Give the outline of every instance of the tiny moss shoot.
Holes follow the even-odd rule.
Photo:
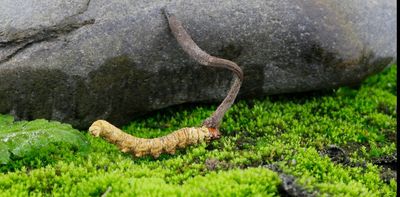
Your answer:
[[[219,140],[178,151],[176,155],[162,155],[156,160],[151,157],[133,159],[129,154],[121,154],[117,147],[97,138],[93,138],[86,134],[91,146],[87,154],[62,154],[51,162],[42,161],[42,163],[34,166],[24,165],[8,169],[0,175],[0,196],[40,196],[100,196],[108,191],[107,196],[279,196],[284,194],[281,188],[283,181],[278,174],[283,173],[295,177],[295,182],[306,190],[319,196],[396,196],[397,183],[394,169],[385,165],[391,162],[397,163],[396,148],[396,132],[397,66],[393,65],[378,75],[368,78],[360,87],[354,88],[345,87],[330,91],[290,95],[272,96],[257,100],[242,100],[233,105],[226,115],[220,129],[222,136]],[[215,106],[190,105],[166,109],[134,121],[122,128],[126,132],[139,137],[151,138],[165,135],[176,129],[198,125],[213,112]],[[332,152],[332,146],[338,147],[345,152],[339,159]],[[269,165],[278,166],[281,172],[270,170]],[[389,161],[385,159],[392,156],[394,160]],[[0,121],[0,126],[5,123]]]

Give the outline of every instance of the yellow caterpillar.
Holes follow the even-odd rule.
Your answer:
[[[231,70],[235,74],[234,77],[233,83],[226,97],[211,116],[204,120],[201,127],[182,128],[168,135],[159,138],[149,139],[140,138],[129,135],[106,121],[102,120],[98,120],[93,123],[89,129],[89,132],[96,137],[101,137],[111,143],[117,145],[122,152],[128,152],[137,157],[140,157],[146,155],[151,155],[156,158],[163,153],[175,154],[176,148],[183,148],[188,146],[220,138],[219,127],[224,115],[233,103],[239,91],[243,78],[243,73],[240,67],[232,61],[212,56],[200,49],[183,27],[180,21],[173,15],[169,13],[164,9],[164,13],[168,20],[171,31],[184,51],[192,58],[202,65],[223,68]]]
[[[122,131],[113,125],[103,120],[96,120],[89,129],[89,132],[96,137],[101,137],[105,139],[109,142],[118,146],[121,151],[126,153],[127,152],[132,153],[134,156],[139,157],[146,155],[151,155],[156,158],[162,153],[174,154],[177,148],[183,148],[187,146],[209,141],[213,138],[217,137],[215,132],[208,128],[204,127],[198,127],[182,128],[168,135],[157,138],[151,139],[147,139],[135,137],[128,134]]]

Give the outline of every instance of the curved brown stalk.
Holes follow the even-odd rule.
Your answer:
[[[169,22],[170,27],[171,31],[182,48],[190,57],[194,59],[199,63],[206,66],[217,67],[223,68],[231,70],[235,74],[235,78],[232,86],[228,93],[227,97],[223,101],[212,115],[203,122],[203,126],[210,128],[218,129],[225,113],[230,108],[234,101],[239,91],[243,78],[243,73],[240,67],[235,63],[231,61],[224,59],[212,56],[207,53],[198,47],[198,46],[192,39],[188,33],[187,33],[182,24],[175,16],[171,14],[164,8],[164,12]]]
[[[158,157],[162,153],[168,153],[173,154],[177,148],[182,148],[205,141],[206,142],[220,137],[219,128],[224,115],[233,103],[239,91],[243,78],[243,73],[240,67],[232,61],[212,56],[200,49],[183,27],[182,23],[173,15],[164,9],[164,13],[168,20],[171,31],[182,48],[188,55],[199,63],[206,66],[225,68],[230,70],[235,74],[233,83],[226,97],[213,114],[203,122],[202,127],[184,128],[180,129],[168,135],[152,139],[137,138],[122,131],[111,124],[103,120],[98,120],[93,123],[89,129],[89,132],[96,137],[101,137],[110,142],[118,146],[122,152],[129,152],[138,157],[150,154],[154,157]]]

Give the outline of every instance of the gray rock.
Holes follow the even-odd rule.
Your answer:
[[[357,83],[369,75],[377,72],[396,59],[396,0],[301,0],[297,1],[281,0],[234,0],[214,1],[174,0],[111,1],[103,0],[1,0],[0,5],[0,113],[10,113],[21,119],[48,118],[70,123],[79,128],[85,128],[96,119],[105,119],[118,125],[126,123],[137,115],[174,105],[192,102],[218,102],[223,99],[230,84],[231,73],[223,70],[203,67],[197,64],[182,51],[169,31],[166,19],[159,10],[165,6],[180,19],[199,46],[211,54],[235,61],[243,68],[246,77],[239,96],[245,97],[323,89]]]

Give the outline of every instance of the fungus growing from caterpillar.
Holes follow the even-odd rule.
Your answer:
[[[93,123],[89,129],[89,132],[96,137],[101,137],[111,143],[117,145],[122,152],[127,152],[137,157],[140,157],[146,155],[151,155],[156,158],[163,153],[174,154],[177,148],[184,148],[188,146],[220,138],[219,128],[224,115],[233,103],[239,91],[243,78],[243,73],[240,67],[234,62],[224,59],[212,56],[201,49],[197,45],[186,31],[180,21],[174,15],[169,13],[166,9],[162,9],[168,21],[170,29],[176,39],[183,50],[192,58],[202,65],[206,66],[224,68],[230,70],[234,73],[234,78],[233,83],[226,97],[211,116],[204,120],[201,127],[183,128],[165,136],[149,139],[135,137],[126,133],[104,120],[98,120]]]

